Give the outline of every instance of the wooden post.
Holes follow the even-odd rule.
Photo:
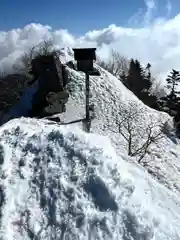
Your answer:
[[[96,48],[76,48],[78,49],[73,49],[74,53],[74,57],[77,62],[77,67],[78,71],[81,71],[85,73],[86,74],[85,91],[85,95],[86,101],[85,106],[86,116],[83,122],[83,128],[86,132],[90,132],[91,123],[90,108],[90,104],[89,106],[90,98],[89,79],[89,73],[93,71],[93,60],[96,60],[96,56],[95,52]]]
[[[90,119],[90,115],[89,100],[90,96],[89,81],[89,74],[90,73],[86,72],[86,126],[87,132],[90,132],[90,127],[91,123]]]

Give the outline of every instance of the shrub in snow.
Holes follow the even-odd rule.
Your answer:
[[[153,121],[153,119],[150,120],[148,124],[145,125],[143,119],[145,109],[143,108],[139,108],[138,104],[135,102],[131,101],[127,106],[120,104],[117,117],[116,118],[117,129],[112,129],[113,132],[117,133],[117,132],[121,134],[126,141],[127,143],[127,151],[129,156],[136,157],[138,162],[140,163],[145,156],[147,154],[151,144],[156,142],[163,138],[163,135],[164,123],[161,123],[161,121]],[[140,125],[137,124],[140,123]]]

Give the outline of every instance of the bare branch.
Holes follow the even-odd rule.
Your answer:
[[[121,76],[123,72],[126,76],[127,75],[129,67],[129,63],[127,59],[123,56],[122,56],[117,52],[113,50],[111,52],[110,59],[108,61],[104,61],[99,58],[97,60],[98,65],[100,66],[115,76],[119,79],[121,79]]]
[[[117,129],[116,133],[119,132],[127,142],[128,154],[129,155],[135,157],[137,157],[138,162],[140,163],[147,153],[152,143],[155,143],[164,137],[163,132],[164,125],[165,124],[160,121],[154,121],[149,116],[149,125],[148,123],[146,127],[145,124],[141,124],[144,116],[144,112],[145,110],[141,108],[140,109],[136,102],[130,102],[127,106],[120,104],[120,110],[117,115],[116,118]]]
[[[49,55],[53,52],[56,52],[54,51],[53,50],[53,44],[52,40],[44,40],[44,41],[36,45],[30,46],[28,50],[22,55],[20,59],[20,62],[21,68],[18,64],[18,67],[15,63],[14,68],[14,70],[17,72],[19,72],[27,74],[30,69],[31,65],[31,63],[32,59],[40,55]]]

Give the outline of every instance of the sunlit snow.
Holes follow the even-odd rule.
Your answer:
[[[122,156],[117,156],[108,138],[93,134],[86,134],[76,127],[67,127],[49,124],[43,120],[23,119],[13,120],[0,128],[1,158],[1,196],[2,202],[0,238],[5,240],[18,239],[84,239],[115,239],[119,240],[156,239],[161,240],[180,239],[180,197],[152,179],[148,173],[137,165],[125,162]]]

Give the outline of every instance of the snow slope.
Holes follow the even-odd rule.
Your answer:
[[[43,120],[23,119],[12,120],[0,128],[0,181],[1,207],[0,239],[5,240],[51,239],[106,240],[180,240],[180,200],[179,196],[157,182],[140,166],[123,160],[124,156],[117,156],[108,138],[93,134],[87,134],[75,127],[61,126]]]
[[[141,113],[136,125],[140,130],[149,124],[151,119],[157,123],[161,121],[167,121],[172,126],[172,119],[165,113],[154,110],[146,106],[115,77],[95,64],[95,66],[101,73],[101,77],[94,76],[90,76],[91,101],[95,106],[95,113],[96,117],[93,121],[91,130],[92,132],[107,136],[111,139],[112,143],[118,154],[127,151],[127,144],[123,137],[118,133],[113,132],[119,128],[115,119],[121,119],[121,109],[120,104],[125,106],[125,108],[129,109],[129,103],[134,102]],[[152,145],[151,150],[144,160],[146,163],[146,167],[153,176],[172,190],[180,192],[180,149],[179,140],[172,138],[171,139],[164,135],[164,139],[156,144]],[[61,120],[68,122],[83,118],[85,115],[85,77],[84,73],[76,71],[67,67],[71,81],[66,88],[70,91],[70,98],[66,108],[67,112],[60,116]],[[81,127],[80,122],[78,127]],[[134,159],[129,160],[134,162]]]

